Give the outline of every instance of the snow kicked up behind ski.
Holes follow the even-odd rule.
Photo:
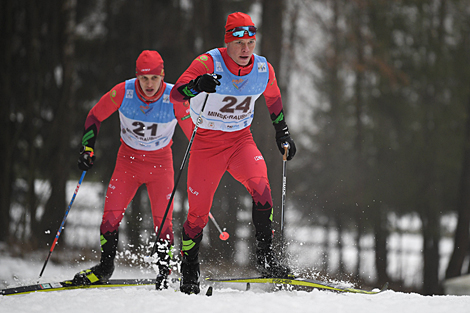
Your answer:
[[[206,281],[210,282],[229,283],[245,283],[245,284],[256,283],[282,285],[305,287],[313,288],[321,290],[325,290],[339,292],[347,293],[368,294],[377,294],[384,291],[388,289],[388,284],[386,284],[379,290],[373,290],[371,291],[367,290],[348,287],[343,286],[310,279],[297,277],[295,278],[277,278],[255,277],[246,277],[244,278],[224,278],[220,279],[214,278],[206,278]],[[209,288],[207,295],[212,295],[212,288]]]

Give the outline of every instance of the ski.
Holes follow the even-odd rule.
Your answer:
[[[381,289],[376,291],[372,291],[348,287],[305,278],[299,278],[299,277],[290,279],[282,278],[249,277],[244,278],[230,278],[220,279],[210,278],[206,278],[206,281],[214,282],[235,283],[244,283],[248,284],[253,283],[270,283],[278,285],[283,285],[298,286],[307,287],[325,290],[348,293],[369,294],[377,294],[384,291],[388,289],[388,284],[385,284]]]
[[[91,285],[74,285],[71,280],[64,281],[60,282],[37,284],[33,285],[23,286],[8,288],[1,290],[1,295],[12,295],[25,294],[35,292],[55,291],[66,290],[78,289],[93,288],[104,288],[123,287],[136,286],[151,285],[155,285],[155,279],[110,279],[107,283]]]

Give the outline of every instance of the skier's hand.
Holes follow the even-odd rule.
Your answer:
[[[81,150],[80,151],[80,155],[78,161],[78,167],[80,170],[87,171],[91,169],[93,165],[93,163],[95,159],[94,152],[93,148],[86,146],[82,146]]]
[[[288,151],[287,160],[290,160],[295,156],[296,152],[296,148],[295,143],[291,137],[289,132],[287,126],[285,128],[281,130],[276,132],[276,144],[278,148],[282,155],[284,155],[285,151],[284,150],[284,144],[287,143],[288,145]]]
[[[223,78],[222,77],[221,75],[217,74],[205,74],[200,76],[199,76],[194,80],[192,81],[194,85],[194,89],[198,92],[202,92],[203,91],[208,93],[212,93],[216,92],[216,86],[220,85],[219,79]]]
[[[184,96],[183,100],[187,100],[198,95],[202,91],[209,93],[214,93],[216,90],[216,86],[220,85],[219,79],[223,76],[216,74],[205,74],[199,76],[191,81],[187,84],[178,87],[178,91]]]

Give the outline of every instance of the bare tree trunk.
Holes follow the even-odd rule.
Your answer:
[[[467,103],[467,110],[466,127],[464,147],[464,152],[461,177],[460,182],[459,202],[458,209],[458,220],[456,229],[454,235],[454,247],[446,272],[446,278],[450,278],[462,275],[462,268],[465,258],[469,254],[470,236],[469,230],[470,222],[470,196],[469,198],[470,190],[470,96]]]
[[[12,95],[13,91],[11,86],[13,77],[7,74],[12,72],[12,63],[11,61],[13,52],[12,42],[15,35],[13,32],[13,20],[14,10],[12,1],[2,1],[0,5],[0,11],[2,11],[3,18],[1,19],[0,30],[4,37],[4,48],[0,50],[0,65],[2,69],[0,76],[0,84],[2,87],[2,96],[5,104],[0,115],[0,122],[2,126],[2,131],[0,135],[0,146],[9,148],[4,150],[3,157],[0,167],[0,242],[6,242],[10,235],[10,223],[11,219],[10,212],[10,206],[13,177],[13,153],[15,150],[15,142],[13,138],[14,129],[11,120],[11,102],[13,99]]]
[[[336,246],[338,250],[338,256],[339,254],[338,263],[338,269],[337,271],[340,276],[345,273],[344,251],[343,237],[344,227],[343,228],[341,217],[338,215],[335,216],[335,221],[337,233],[337,239]]]
[[[39,36],[39,30],[41,23],[40,17],[43,12],[39,8],[35,2],[30,5],[26,7],[26,27],[30,30],[27,34],[27,65],[28,81],[25,99],[25,121],[23,130],[26,135],[25,137],[27,141],[25,174],[27,186],[27,192],[25,206],[25,218],[22,219],[24,232],[22,238],[26,242],[32,242],[33,246],[38,243],[35,235],[37,199],[35,192],[35,184],[37,176],[37,150],[35,146],[36,130],[34,121],[35,117],[39,110],[39,90],[41,90],[41,69],[40,64],[41,44]],[[32,230],[33,236],[29,235],[29,230]]]
[[[380,285],[384,284],[390,281],[387,271],[388,259],[386,242],[388,236],[386,223],[387,223],[386,213],[383,212],[383,208],[379,206],[375,209],[373,222],[374,226],[375,244],[375,264],[377,272],[377,283]]]
[[[423,290],[423,294],[428,295],[434,295],[440,293],[439,279],[438,276],[440,260],[439,250],[440,230],[439,216],[431,211],[430,214],[423,213],[421,217],[423,227]],[[426,213],[426,209],[422,211]]]
[[[365,82],[364,71],[366,67],[365,62],[364,51],[365,41],[362,34],[363,22],[363,15],[364,9],[359,2],[358,6],[355,10],[357,13],[353,19],[354,27],[354,31],[356,38],[355,44],[356,46],[356,61],[355,74],[356,76],[354,90],[355,88],[354,103],[355,109],[356,135],[354,143],[355,157],[355,178],[356,182],[355,186],[356,204],[354,207],[356,220],[356,239],[357,247],[356,268],[355,275],[360,276],[361,259],[360,242],[363,231],[363,224],[361,219],[363,215],[362,213],[366,206],[367,200],[365,197],[365,183],[367,167],[364,158],[363,143],[365,140],[363,122],[363,115],[365,100],[363,96]]]
[[[60,65],[62,68],[62,84],[59,90],[60,94],[53,126],[54,142],[46,156],[54,160],[54,164],[50,169],[49,175],[51,186],[51,195],[46,205],[45,211],[42,218],[39,227],[43,230],[52,228],[52,235],[62,221],[67,206],[66,195],[66,184],[69,176],[70,162],[70,141],[72,130],[72,118],[75,118],[76,107],[74,98],[75,98],[75,37],[74,33],[75,29],[76,0],[64,0],[59,12],[62,19],[59,20],[62,32],[58,41],[59,45]],[[41,242],[50,242],[51,238],[44,236],[38,236]],[[43,231],[37,234],[43,234]]]

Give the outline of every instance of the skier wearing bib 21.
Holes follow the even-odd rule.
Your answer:
[[[142,184],[146,185],[150,200],[154,227],[160,227],[174,184],[174,174],[171,144],[177,122],[189,139],[193,125],[188,115],[189,109],[180,104],[174,105],[170,101],[170,92],[173,85],[164,82],[164,63],[158,51],[145,50],[139,56],[136,62],[136,78],[130,79],[115,86],[99,100],[87,115],[78,166],[81,170],[88,171],[93,165],[95,159],[94,147],[101,123],[113,113],[119,111],[121,127],[121,145],[118,152],[115,168],[107,189],[100,232],[101,238],[101,259],[99,264],[89,269],[80,272],[75,275],[73,282],[78,285],[98,284],[108,281],[114,270],[114,263],[118,242],[118,229],[126,209],[138,189]],[[172,203],[158,242],[157,250],[158,260],[157,289],[167,288],[167,278],[170,272],[169,262],[174,239],[172,224],[172,214],[173,207]]]
[[[249,15],[239,12],[228,15],[225,30],[225,38],[226,48],[213,49],[197,57],[177,81],[171,93],[171,100],[176,104],[189,99],[191,117],[196,125],[200,113],[202,118],[191,149],[188,167],[188,189],[189,211],[183,229],[182,255],[180,291],[188,294],[200,292],[199,281],[200,272],[198,255],[203,229],[207,223],[213,197],[221,178],[226,171],[245,186],[253,200],[252,216],[256,239],[256,266],[263,276],[280,277],[288,277],[291,271],[286,265],[280,263],[272,247],[272,215],[273,205],[266,164],[252,137],[250,126],[253,119],[255,100],[263,93],[275,129],[277,146],[284,155],[283,143],[288,143],[290,148],[287,159],[292,159],[296,152],[296,147],[290,136],[284,116],[281,96],[273,68],[266,59],[253,53],[256,43],[256,29]]]

